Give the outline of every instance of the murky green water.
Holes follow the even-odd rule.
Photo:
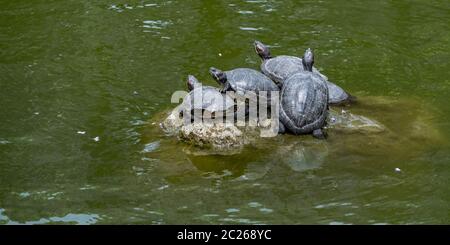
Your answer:
[[[301,224],[450,223],[450,122],[450,63],[449,1],[171,1],[55,1],[1,1],[0,7],[0,224],[70,223],[81,224],[125,223],[135,224],[234,223]],[[207,155],[162,133],[158,126],[158,114],[172,107],[169,98],[174,90],[185,89],[184,80],[187,74],[195,74],[208,85],[216,85],[206,72],[210,66],[228,69],[239,67],[258,68],[260,63],[251,46],[255,38],[271,45],[273,54],[300,55],[307,46],[316,50],[316,66],[332,80],[360,98],[360,103],[343,109],[381,122],[387,129],[380,133],[330,130],[328,141],[317,141],[308,136],[281,136],[246,146],[239,155]]]

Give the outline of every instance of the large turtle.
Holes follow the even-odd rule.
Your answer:
[[[325,80],[319,75],[313,72],[312,67],[314,60],[314,56],[311,50],[307,49],[302,60],[304,70],[293,75],[284,81],[280,97],[280,120],[286,129],[294,134],[307,134],[311,133],[317,138],[326,138],[322,129],[325,125],[328,112],[328,88]]]
[[[214,117],[221,117],[225,116],[227,112],[232,112],[234,109],[234,103],[233,99],[229,96],[220,92],[218,88],[213,87],[209,86],[204,86],[193,76],[189,74],[187,81],[187,85],[189,93],[184,99],[181,109],[186,112],[190,112],[195,115],[201,115],[203,116],[205,112]]]
[[[303,63],[301,58],[293,56],[282,55],[280,56],[272,57],[269,48],[265,45],[259,41],[255,41],[254,46],[256,53],[260,56],[262,60],[261,69],[262,73],[263,73],[269,77],[274,81],[281,87],[284,81],[294,74],[299,72],[304,71]],[[318,75],[322,77],[322,79],[326,80],[329,92],[329,104],[343,104],[351,102],[356,99],[341,88],[335,84],[329,81],[327,77],[319,72],[318,70],[313,67],[312,69],[313,73]]]

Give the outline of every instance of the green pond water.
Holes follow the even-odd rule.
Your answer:
[[[256,0],[240,1],[124,1],[0,0],[0,224],[347,224],[435,224],[450,223],[450,62],[450,1],[285,1]],[[358,97],[360,103],[342,108],[332,108],[376,120],[386,128],[381,132],[328,129],[329,138],[323,142],[308,136],[280,136],[262,139],[231,155],[210,154],[165,135],[158,126],[164,112],[176,105],[169,103],[173,91],[185,89],[185,77],[194,73],[204,84],[217,86],[206,71],[212,65],[226,70],[238,67],[259,68],[260,61],[251,46],[254,39],[270,44],[273,55],[287,54],[300,56],[307,47],[315,49],[316,67],[333,81]]]

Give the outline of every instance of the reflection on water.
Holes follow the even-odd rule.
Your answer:
[[[264,224],[277,223],[363,224],[448,223],[449,186],[450,136],[448,98],[450,94],[448,28],[449,11],[444,1],[402,3],[398,1],[287,1],[255,0],[222,2],[218,1],[151,1],[133,0],[117,1],[102,0],[61,2],[11,1],[2,3],[0,75],[0,224],[70,223],[79,224],[119,223],[134,224],[225,223]],[[164,112],[173,107],[169,99],[175,90],[185,90],[184,78],[189,74],[195,75],[207,85],[217,86],[207,72],[211,65],[228,70],[239,67],[259,68],[260,62],[252,47],[253,40],[260,40],[270,45],[274,55],[300,55],[308,47],[315,49],[318,69],[359,99],[356,105],[332,108],[337,119],[329,124],[327,141],[318,141],[309,136],[281,136],[256,141],[233,154],[221,155],[191,146],[163,133],[159,127]]]
[[[320,167],[328,156],[328,150],[327,145],[323,142],[319,142],[304,142],[296,144],[282,147],[285,148],[279,151],[281,162],[286,164],[290,166],[292,170],[297,171],[304,171],[314,169]]]
[[[62,223],[82,225],[86,225],[95,224],[99,220],[99,216],[96,214],[74,214],[70,213],[62,217],[58,217],[42,218],[38,220],[32,221],[27,221],[22,223],[12,220],[4,214],[5,210],[0,208],[0,224],[15,225],[26,225],[49,224],[55,224]]]

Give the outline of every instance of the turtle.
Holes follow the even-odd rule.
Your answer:
[[[195,76],[189,74],[187,81],[187,85],[189,93],[184,99],[181,109],[185,111],[191,111],[191,114],[196,115],[195,111],[198,111],[199,115],[203,116],[205,112],[214,117],[225,116],[227,112],[234,110],[234,100],[229,96],[220,92],[219,89],[211,86],[203,86]]]
[[[235,91],[236,104],[243,104],[245,108],[245,116],[247,116],[256,110],[256,114],[252,114],[257,118],[250,117],[250,119],[255,119],[259,120],[260,111],[262,103],[266,103],[268,111],[271,111],[273,105],[271,99],[273,96],[273,92],[279,93],[279,87],[269,78],[260,72],[256,70],[248,68],[238,68],[227,71],[223,71],[211,66],[209,71],[215,81],[224,87],[220,91],[225,94],[228,91]],[[252,108],[249,101],[254,101],[257,106]]]
[[[223,86],[221,92],[231,91],[241,92],[252,91],[257,93],[257,94],[261,91],[279,91],[279,89],[273,81],[268,77],[260,72],[253,69],[247,68],[239,68],[228,71],[222,71],[212,66],[209,71],[213,78],[215,80],[221,85]]]
[[[328,113],[328,89],[325,78],[313,72],[312,67],[314,60],[314,56],[311,49],[307,49],[302,60],[304,70],[294,74],[284,81],[280,97],[280,121],[288,131],[296,135],[312,133],[314,137],[322,139],[326,137],[325,132],[321,129],[325,126]]]
[[[262,73],[269,77],[276,83],[281,87],[282,87],[284,81],[294,74],[304,70],[302,59],[298,57],[292,56],[283,55],[274,57],[271,56],[270,49],[265,45],[259,41],[254,41],[254,47],[256,52],[262,60],[261,69]],[[353,102],[357,99],[345,91],[340,87],[333,83],[329,81],[327,77],[319,72],[318,70],[313,67],[312,72],[322,77],[322,79],[326,80],[329,92],[329,103],[338,105],[339,104],[345,104]]]
[[[242,95],[248,92],[253,92],[260,98],[264,97],[267,101],[268,104],[270,104],[271,91],[279,91],[279,87],[269,78],[260,72],[256,70],[248,68],[239,68],[228,71],[223,71],[218,69],[214,67],[210,67],[209,71],[213,78],[217,82],[224,87],[220,90],[223,94],[228,91],[235,91],[237,95]],[[264,96],[261,92],[267,92]]]

